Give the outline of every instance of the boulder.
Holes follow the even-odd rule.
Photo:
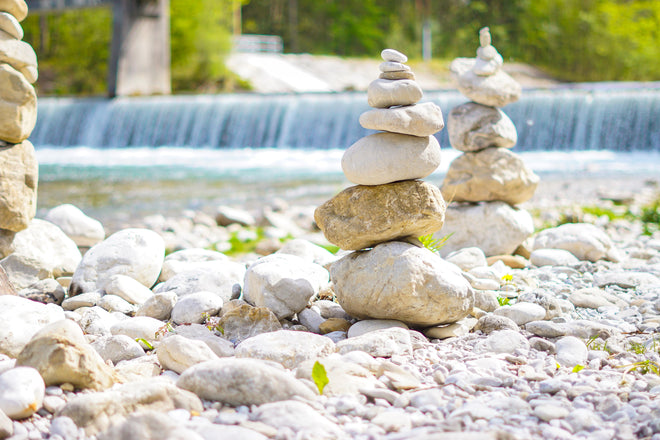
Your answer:
[[[458,91],[472,101],[483,105],[495,107],[503,107],[518,100],[522,92],[521,85],[505,72],[501,70],[489,76],[482,76],[475,74],[473,70],[469,70],[458,76]]]
[[[69,292],[70,296],[95,290],[104,286],[113,275],[120,274],[128,276],[138,281],[146,287],[152,287],[158,278],[162,267],[165,251],[165,246],[162,237],[152,230],[134,228],[136,229],[124,229],[113,234],[105,240],[89,249],[85,254],[80,264],[73,275]]]
[[[371,247],[386,241],[401,239],[415,238],[432,233],[443,227],[446,206],[440,190],[436,186],[422,181],[414,180],[375,186],[366,186],[362,185],[349,187],[316,209],[315,214],[316,223],[330,242],[346,250],[357,250]]]
[[[531,236],[534,231],[533,219],[527,211],[512,207],[504,202],[485,202],[478,204],[458,204],[452,205],[447,209],[444,228],[435,234],[435,239],[450,235],[440,252],[443,256],[460,249],[467,247],[477,247],[483,250],[486,256],[505,254],[511,254],[527,237]]]
[[[343,171],[347,179],[353,183],[360,185],[380,185],[403,180],[420,179],[429,175],[439,166],[441,158],[439,143],[434,136],[419,137],[393,133],[376,133],[360,139],[344,152],[341,163]]]
[[[92,436],[109,428],[112,424],[121,422],[129,415],[150,410],[163,412],[180,409],[202,413],[204,409],[201,401],[192,393],[163,380],[155,380],[154,379],[117,386],[109,390],[103,392],[84,394],[79,394],[69,399],[66,405],[55,415],[59,417],[69,417],[80,427],[84,429],[87,436]]]
[[[177,386],[182,389],[191,391],[204,400],[218,401],[231,406],[248,405],[260,405],[266,403],[290,399],[299,396],[305,399],[313,399],[314,393],[304,384],[293,377],[289,372],[272,366],[262,360],[234,358],[223,358],[218,360],[205,362],[190,367],[180,376],[177,382]]]
[[[76,206],[69,204],[63,204],[50,209],[44,218],[57,226],[80,247],[90,247],[101,241],[105,238],[105,232],[102,224],[98,221],[88,216]]]
[[[23,0],[0,0],[0,10],[8,13],[14,16],[17,20],[17,21],[21,22],[27,17],[28,13],[28,8],[27,3]]]
[[[288,369],[294,369],[299,364],[304,361],[321,357],[325,357],[335,352],[335,345],[329,338],[312,333],[288,330],[280,330],[275,332],[263,333],[245,340],[236,347],[235,357],[240,358],[254,358],[278,362]]]
[[[33,145],[26,140],[16,145],[0,147],[0,229],[18,232],[28,227],[36,212],[38,175],[38,165]],[[3,139],[3,126],[12,121],[2,118],[0,122],[0,139]],[[0,251],[4,257],[8,253],[0,243]],[[0,98],[0,115],[3,115],[2,110],[5,105]],[[6,237],[2,242],[10,241],[10,237]],[[2,70],[0,65],[0,81],[2,76]],[[0,90],[0,96],[4,92]]]
[[[371,82],[368,87],[367,92],[368,103],[370,107],[377,108],[388,108],[394,106],[402,106],[414,104],[422,98],[423,94],[421,87],[414,80],[396,80],[378,79]]]
[[[0,296],[0,320],[3,324],[0,328],[0,352],[15,359],[36,332],[45,326],[53,322],[65,319],[64,313],[61,307],[53,304],[43,304],[16,296]]]
[[[0,32],[0,63],[6,63],[15,69],[31,84],[35,83],[38,78],[37,59],[36,53],[30,44],[20,40],[5,32]]]
[[[580,260],[587,260],[593,262],[601,259],[605,259],[616,262],[620,261],[620,255],[613,242],[606,233],[594,225],[585,223],[567,223],[554,228],[546,229],[540,232],[534,237],[533,250],[542,249],[562,249],[570,252]]]
[[[86,342],[82,331],[78,325],[69,320],[63,320],[51,324],[43,328],[36,334],[19,354],[15,363],[19,366],[27,366],[35,368],[39,372],[47,386],[69,383],[81,389],[103,390],[111,387],[117,380],[111,367],[107,365],[98,353]]]
[[[528,168],[517,154],[505,149],[492,147],[475,153],[465,153],[459,156],[452,162],[446,175],[441,189],[444,199],[459,202],[502,201],[515,205],[525,202],[533,196],[540,178]]]
[[[441,108],[435,104],[430,102],[400,107],[385,109],[373,109],[361,114],[359,120],[360,125],[366,129],[379,130],[389,132],[423,137],[430,136],[440,131],[444,128],[444,120],[442,114]]]
[[[448,117],[448,133],[451,146],[455,149],[465,152],[476,152],[490,147],[513,148],[517,141],[517,131],[512,121],[502,110],[472,102],[468,102],[452,109]]]
[[[13,144],[20,144],[28,138],[32,131],[36,123],[37,110],[36,103],[37,100],[35,90],[22,74],[11,66],[7,64],[0,64],[0,140]]]
[[[334,284],[336,296],[343,309],[352,316],[359,318],[393,319],[405,322],[410,325],[425,326],[455,322],[469,314],[474,304],[474,292],[458,267],[441,259],[438,255],[424,248],[401,242],[391,242],[379,245],[368,251],[353,252],[331,266],[331,278]]]
[[[245,276],[243,295],[246,302],[258,307],[267,307],[280,319],[289,317],[305,308],[310,298],[318,293],[320,289],[328,284],[329,278],[328,271],[321,266],[307,261],[294,255],[282,254],[271,254],[258,260],[248,267]]]

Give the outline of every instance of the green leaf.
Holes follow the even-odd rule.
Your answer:
[[[576,364],[572,370],[573,373],[577,373],[584,369],[585,367],[585,366],[577,364],[577,366]]]
[[[313,367],[312,372],[312,379],[316,385],[319,391],[319,394],[323,395],[323,390],[329,382],[326,371],[325,367],[320,363],[316,361]]]
[[[224,337],[225,332],[223,327],[218,324],[218,325],[215,326],[215,330],[219,331]]]
[[[136,342],[141,343],[149,350],[153,350],[154,348],[146,339],[142,338],[135,338]]]

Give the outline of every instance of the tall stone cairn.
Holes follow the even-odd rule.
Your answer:
[[[480,30],[480,45],[475,59],[460,58],[453,61],[450,68],[457,77],[459,91],[472,101],[453,108],[448,117],[449,140],[453,148],[464,152],[451,163],[441,189],[444,198],[453,203],[447,211],[445,228],[438,235],[452,234],[443,250],[443,254],[465,247],[475,246],[481,248],[489,256],[513,253],[524,240],[534,232],[530,214],[515,207],[532,197],[539,181],[539,177],[526,166],[518,155],[509,150],[517,143],[517,131],[512,121],[500,108],[519,99],[522,87],[501,69],[503,58],[491,44],[489,29],[485,27]]]
[[[437,255],[420,245],[418,237],[434,233],[442,227],[446,206],[439,188],[420,180],[435,171],[440,163],[440,146],[433,134],[445,127],[441,109],[431,102],[418,104],[424,95],[403,53],[387,48],[381,54],[384,61],[380,66],[381,76],[369,85],[367,95],[369,105],[373,108],[360,116],[360,124],[365,128],[380,131],[360,139],[344,152],[341,167],[348,180],[356,185],[346,189],[316,209],[315,220],[329,241],[343,249],[354,251],[332,265],[330,272],[337,298],[346,312],[357,318],[395,319],[417,326],[427,326],[458,321],[472,310],[474,294],[466,280]]]
[[[36,212],[38,173],[38,166],[33,145],[27,140],[35,126],[37,113],[37,98],[33,85],[38,77],[36,53],[28,43],[22,41],[24,31],[19,23],[27,17],[28,9],[25,0],[0,0],[0,237],[6,237],[27,228]]]

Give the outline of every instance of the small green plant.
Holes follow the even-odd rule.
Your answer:
[[[639,373],[644,374],[652,373],[660,376],[660,364],[657,363],[646,358],[645,360],[626,365],[620,366],[617,368],[625,368],[624,375],[631,371],[639,371]]]
[[[219,331],[224,337],[224,328],[219,324],[220,318],[218,317],[211,317],[209,313],[206,312],[202,314],[203,322],[209,331]]]
[[[510,298],[507,297],[497,296],[497,300],[499,305],[502,306],[506,306],[510,305]]]
[[[633,342],[629,342],[629,344],[628,351],[629,351],[636,354],[645,354],[646,352],[646,348],[643,343]]]
[[[578,373],[584,369],[585,367],[585,366],[578,364],[574,366],[572,370],[573,373]]]
[[[424,235],[418,238],[424,247],[433,252],[438,253],[439,251],[446,243],[453,234],[454,233],[449,234],[444,236],[438,239],[434,239],[433,234]]]
[[[318,245],[321,247],[325,249],[334,254],[336,254],[340,249],[340,247],[333,245]]]
[[[169,321],[155,332],[155,338],[157,339],[162,336],[163,336],[169,332],[175,331],[174,330],[174,328]]]
[[[147,349],[148,350],[152,350],[154,349],[153,345],[149,343],[146,339],[142,338],[136,338],[135,341],[139,343],[142,343]]]
[[[313,366],[312,371],[312,380],[316,385],[318,389],[321,396],[325,387],[329,382],[327,375],[326,369],[320,362],[316,361]]]
[[[660,197],[653,202],[649,205],[642,207],[641,212],[640,219],[643,225],[643,233],[646,235],[651,235],[656,231],[660,230]]]

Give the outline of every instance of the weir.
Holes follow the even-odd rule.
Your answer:
[[[31,138],[36,147],[67,147],[84,146],[98,148],[158,147],[162,146],[223,149],[234,148],[261,148],[344,149],[369,132],[358,124],[359,115],[369,109],[365,93],[338,93],[333,94],[262,95],[250,94],[171,96],[140,98],[93,99],[41,98],[39,102],[39,117]],[[520,101],[503,108],[519,130],[516,151],[573,151],[586,150],[635,151],[660,151],[660,85],[653,88],[614,89],[597,87],[525,91]],[[433,101],[441,107],[446,121],[449,110],[467,100],[455,91],[426,92],[423,101]],[[437,135],[441,145],[449,148],[446,128]]]

